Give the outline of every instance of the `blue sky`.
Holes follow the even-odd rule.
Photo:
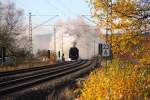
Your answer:
[[[65,21],[70,21],[68,20],[78,17],[76,16],[85,15],[91,15],[90,10],[89,4],[85,2],[87,1],[85,0],[0,0],[0,1],[5,2],[14,2],[16,4],[17,8],[24,10],[24,14],[26,19],[26,24],[28,24],[29,12],[30,12],[34,15],[38,15],[36,16],[32,16],[32,21],[33,27],[34,27],[44,22],[49,19],[53,18],[55,16],[37,16],[40,15],[58,15],[60,16],[56,17],[45,24],[48,25],[53,25],[58,21],[62,20]],[[44,30],[50,30],[44,26],[42,26],[39,28],[41,32],[37,32],[39,33],[43,33]],[[89,22],[86,18],[85,20],[88,22]],[[38,31],[40,31],[39,30],[35,30]]]
[[[25,10],[24,11],[24,12],[26,20],[25,19],[27,26],[28,24],[29,12],[30,12],[34,15],[38,15],[36,16],[32,16],[32,21],[33,27],[37,26],[37,25],[42,23],[48,19],[52,18],[52,16],[37,16],[40,15],[59,15],[59,17],[57,17],[54,19],[49,21],[46,25],[54,25],[57,21],[61,20],[66,21],[73,20],[71,19],[78,17],[76,16],[87,15],[91,15],[90,11],[90,7],[88,7],[88,3],[86,3],[86,0],[0,0],[0,1],[5,2],[9,2],[7,1],[14,2],[16,4],[17,8]],[[34,35],[43,34],[53,34],[53,27],[49,26],[49,27],[42,26],[34,30],[33,31],[33,42],[35,42]],[[46,45],[46,47],[49,47],[49,43],[47,42],[42,45]],[[38,44],[35,44],[35,48]],[[88,23],[89,21],[85,19]],[[28,28],[27,30],[27,35],[28,33]],[[41,44],[41,41],[40,42]]]
[[[25,13],[25,15],[28,15],[29,12],[33,12],[31,13],[37,15],[59,15],[59,17],[55,19],[61,19],[68,20],[68,18],[72,18],[76,16],[83,15],[90,15],[90,8],[88,7],[88,3],[85,2],[85,0],[11,0],[9,1],[14,1],[16,3],[17,7],[23,9]],[[47,19],[46,17],[42,17],[42,19]],[[38,16],[36,17],[40,17],[42,16]],[[50,16],[48,16],[49,19]],[[0,0],[3,1],[5,0]]]
[[[54,18],[51,16],[38,16],[39,15],[59,15],[59,16],[49,21],[46,25],[54,25],[57,21],[61,20],[65,21],[69,21],[69,19],[72,19],[78,17],[76,16],[85,15],[91,15],[90,11],[90,7],[88,7],[88,3],[86,3],[86,0],[0,0],[1,1],[6,2],[10,1],[11,3],[12,1],[16,4],[17,8],[22,9],[24,10],[24,14],[26,17],[26,22],[28,25],[28,16],[30,11],[33,15],[38,15],[32,17],[33,28],[34,27],[38,25],[51,18]],[[46,30],[44,25],[40,31]]]
[[[61,20],[64,21],[70,21],[68,20],[78,17],[76,16],[85,15],[91,15],[90,10],[89,4],[85,2],[87,1],[85,0],[0,0],[0,1],[5,2],[13,2],[15,3],[17,8],[24,10],[25,19],[26,24],[28,24],[29,14],[30,11],[32,14],[33,15],[38,15],[36,16],[32,16],[32,21],[33,27],[34,27],[44,22],[49,19],[53,18],[52,20],[48,21],[49,22],[45,24],[48,25],[53,25],[57,22]],[[43,33],[44,30],[49,30],[49,28],[44,27],[46,26],[42,26],[39,28],[41,32],[37,32],[39,33]],[[59,15],[58,17],[52,18],[55,16],[37,16],[39,15]],[[84,19],[88,22],[91,22],[86,19]],[[38,31],[40,31],[39,30],[35,30]],[[44,33],[46,33],[45,31]]]

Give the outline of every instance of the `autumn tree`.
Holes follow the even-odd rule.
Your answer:
[[[149,25],[150,11],[149,13],[150,8],[149,4],[149,0],[92,0],[88,1],[92,4],[91,6],[93,10],[93,15],[95,18],[98,25],[102,30],[106,30],[106,34],[110,34],[106,39],[112,46],[112,50],[114,55],[120,58],[125,58],[125,57],[133,59],[145,59],[145,55],[148,55],[145,53],[148,53],[148,49],[144,47],[144,34],[150,29]],[[145,54],[142,53],[144,52]]]
[[[149,100],[150,98],[150,75],[149,70],[150,68],[148,64],[150,60],[148,56],[149,56],[150,52],[149,48],[145,46],[145,42],[149,42],[145,39],[146,34],[149,30],[149,12],[150,8],[149,4],[149,0],[115,0],[111,3],[107,3],[111,1],[109,0],[89,0],[92,4],[93,9],[95,9],[94,15],[98,24],[99,27],[102,28],[102,33],[104,29],[109,34],[106,39],[108,43],[110,43],[112,46],[113,53],[116,57],[112,62],[107,65],[107,67],[103,67],[92,73],[87,81],[85,82],[81,92],[80,100],[135,100]],[[123,62],[125,61],[132,61],[130,62]],[[127,59],[122,59],[122,58],[126,58]],[[117,58],[121,58],[120,59],[115,59]]]

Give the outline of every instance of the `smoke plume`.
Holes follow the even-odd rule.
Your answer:
[[[69,50],[71,46],[72,47],[74,42],[78,43],[77,44],[76,46],[79,50],[79,55],[81,59],[88,59],[98,54],[98,50],[99,36],[97,31],[96,30],[96,26],[91,26],[90,24],[86,23],[84,19],[82,17],[78,17],[75,19],[73,19],[69,21],[65,22],[61,21],[60,24],[58,21],[56,24],[56,52],[60,51],[61,53],[63,52],[65,56],[65,59],[68,59],[69,54]],[[54,50],[54,36],[53,34],[51,41],[51,47],[50,49]]]

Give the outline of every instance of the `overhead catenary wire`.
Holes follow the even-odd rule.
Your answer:
[[[53,16],[53,17],[49,19],[38,25],[33,28],[32,27],[32,16],[39,16],[37,15],[32,15],[30,11],[29,16],[29,44],[30,42],[29,50],[31,54],[32,55],[33,54],[33,44],[32,33],[33,29],[35,29],[45,24],[51,20],[57,17],[59,15],[51,15],[49,16]],[[38,15],[41,16],[47,16],[45,15]],[[31,55],[31,57],[32,59],[32,56]]]
[[[32,28],[35,29],[47,23],[51,20],[59,16],[60,15],[56,15],[54,16],[51,18],[50,18],[42,23]],[[52,16],[52,15],[51,14],[51,16]]]
[[[66,13],[64,11],[53,4],[52,4],[50,0],[45,0],[46,4],[47,4],[53,7],[57,12],[63,14],[61,15],[66,15]],[[43,1],[44,0],[42,0],[42,1]]]
[[[81,15],[82,17],[96,25],[99,24],[87,17],[88,16],[92,17],[91,16],[93,15]]]

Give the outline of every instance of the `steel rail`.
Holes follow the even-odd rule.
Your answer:
[[[65,70],[70,69],[73,67],[83,64],[85,62],[78,61],[80,62],[74,63],[74,66],[73,64],[65,65],[60,66],[62,67],[50,69],[46,71],[42,71],[41,73],[36,74],[32,74],[28,76],[28,75],[24,77],[13,79],[15,80],[11,80],[5,81],[0,83],[0,88],[10,86],[8,85],[13,85],[14,84],[15,85],[17,83],[23,82],[27,80],[32,80],[33,78],[37,78],[44,77],[48,75],[50,75],[54,73],[60,72]]]
[[[52,70],[65,66],[69,66],[80,62],[79,60],[79,62],[75,62],[69,63],[65,64],[67,63],[61,65],[61,64],[57,66],[56,67],[56,63],[54,66],[49,67],[45,67],[43,66],[44,67],[42,70],[42,67],[40,69],[32,70],[33,71],[29,70],[30,71],[26,72],[21,73],[22,71],[18,73],[16,73],[9,75],[4,76],[1,78],[0,79],[0,84],[7,81],[13,80],[17,78],[24,77],[31,75],[36,75],[37,74],[46,72]]]
[[[1,72],[0,73],[0,78],[3,77],[10,75],[19,74],[19,73],[23,73],[27,72],[32,71],[43,69],[45,69],[51,67],[59,66],[64,64],[68,64],[72,62],[64,62],[66,63],[61,63],[50,65],[39,66],[37,67],[26,69],[22,69],[13,71]]]
[[[80,70],[89,66],[94,62],[91,61],[82,61],[82,63],[78,64],[76,64],[76,65],[61,69],[58,71],[47,73],[44,75],[45,74],[39,76],[41,77],[38,77],[38,75],[33,77],[32,75],[30,78],[28,78],[24,79],[16,81],[16,82],[10,85],[5,85],[4,87],[0,87],[0,96],[6,95],[14,92],[19,91],[32,86],[35,85],[48,81],[54,80],[63,76],[74,73],[75,72]]]

